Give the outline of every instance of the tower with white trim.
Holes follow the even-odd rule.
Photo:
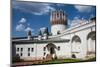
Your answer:
[[[50,18],[51,26],[51,31],[52,35],[56,35],[61,33],[62,31],[66,30],[67,24],[67,18],[65,12],[61,10],[55,10],[57,11],[52,11],[51,14]]]

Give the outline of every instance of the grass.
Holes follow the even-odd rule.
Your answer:
[[[63,63],[67,63],[78,62],[82,60],[79,59],[60,59],[56,60],[53,60],[42,63],[45,64],[56,64]]]
[[[17,62],[12,65],[14,66],[18,66],[31,65],[38,65],[51,64],[59,64],[66,63],[70,63],[83,62],[89,62],[96,61],[96,60],[95,56],[94,58],[90,58],[85,60],[79,59],[73,59],[69,58],[65,59],[58,59],[45,61],[40,61],[42,62],[39,61],[35,62],[37,61],[33,62],[34,61],[27,62],[29,61],[25,62],[18,62],[20,63]]]
[[[57,64],[64,63],[68,63],[81,62],[85,62],[96,61],[96,58],[91,58],[86,60],[78,59],[60,59],[48,61],[43,63],[44,64]]]

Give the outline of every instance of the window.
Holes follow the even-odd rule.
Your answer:
[[[21,52],[20,56],[24,55],[22,54]]]
[[[23,48],[21,48],[21,51],[23,51]]]
[[[44,47],[43,50],[46,51],[46,47]]]
[[[28,48],[28,51],[30,51],[30,48]]]
[[[46,53],[44,51],[44,57]]]
[[[34,48],[31,48],[32,53],[34,50]]]
[[[17,51],[19,51],[19,48],[17,48]]]
[[[58,50],[60,50],[60,46],[58,46]]]
[[[28,53],[28,56],[30,56],[30,53]]]

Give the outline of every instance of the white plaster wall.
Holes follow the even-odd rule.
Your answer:
[[[66,43],[52,43],[57,46],[56,47],[60,46],[60,50],[56,49],[55,49],[57,57],[60,58],[67,58],[71,57],[71,47],[69,43],[65,42]],[[45,56],[51,52],[47,50],[47,49],[46,47],[46,51],[43,51],[43,48],[49,43],[43,43],[41,44],[37,44],[37,59],[43,59],[44,55],[43,56],[44,52],[47,54]]]
[[[63,42],[65,43],[54,43],[57,47],[60,46],[60,50],[57,50],[56,48],[56,53],[58,58],[70,58],[71,56],[71,45],[67,42]]]
[[[88,51],[91,52],[95,52],[95,40],[92,40],[90,37],[88,40]]]
[[[51,28],[51,32],[53,35],[57,35],[57,32],[60,31],[61,32],[65,30],[66,29],[66,25],[60,24],[55,24],[57,25],[52,25]]]
[[[66,39],[71,39],[71,34],[67,34],[62,36],[59,38]]]
[[[77,58],[83,58],[87,55],[87,51],[88,47],[87,49],[88,46],[87,35],[92,31],[95,31],[95,27],[93,26],[94,27],[90,28],[89,27],[85,29],[84,30],[85,27],[83,29],[83,30],[79,30],[79,32],[77,28],[77,30],[71,30],[70,33],[72,34],[66,34],[63,36],[61,36],[61,38],[66,39],[70,39],[70,43],[72,38],[75,34],[76,35],[79,36],[81,40],[81,42],[80,46],[76,45],[78,46],[72,46],[74,44],[71,44],[72,47],[72,50],[80,52],[79,51],[81,52],[75,55],[77,55]],[[71,33],[72,31],[73,33]],[[92,24],[91,23],[91,25],[92,25]],[[87,26],[86,25],[86,27],[87,27]],[[92,29],[93,30],[91,30],[91,29]],[[74,32],[74,31],[75,31],[76,32]],[[66,33],[67,33],[67,32],[66,31]],[[93,43],[94,43],[94,42],[93,41]]]
[[[22,59],[27,60],[32,60],[33,59],[34,61],[36,56],[35,53],[36,52],[35,49],[36,51],[35,44],[18,44],[17,46],[16,44],[16,49],[18,48],[20,48],[18,49],[23,48],[23,49],[22,53],[21,50],[15,52],[17,53],[15,54],[19,54],[19,56],[21,52],[23,55],[19,57]],[[33,52],[31,52],[31,48],[34,48]],[[28,52],[31,54],[29,55],[31,56],[28,56]],[[28,49],[29,47],[30,49],[30,51],[28,51]]]
[[[75,42],[75,40],[72,44],[72,52],[76,52],[80,53],[81,43],[79,42]]]
[[[57,46],[56,47],[60,46],[60,50],[56,49],[55,49],[57,57],[60,58],[70,58],[71,56],[71,47],[69,43],[65,42],[63,43],[52,43]],[[43,59],[43,57],[47,57],[45,56],[50,53],[51,52],[47,50],[47,49],[46,47],[46,51],[43,51],[43,48],[49,43],[43,43],[41,44],[37,44],[37,54],[36,52],[37,56],[37,59]],[[44,52],[47,54],[44,56],[44,54],[43,56]]]
[[[96,26],[92,27],[92,31],[95,31],[95,27]]]
[[[42,49],[48,44],[46,43],[36,43],[36,49],[37,47],[36,52],[36,56],[38,61],[39,60],[43,59],[44,55],[44,51],[45,53],[47,52]]]
[[[86,41],[87,33],[90,31],[86,29],[87,30],[83,30],[79,32],[75,33],[75,35],[78,35],[80,37],[81,41],[80,48],[80,52],[77,56],[78,58],[82,58],[86,56],[87,50],[87,39]]]
[[[80,37],[81,41],[80,48],[80,53],[76,56],[79,58],[83,58],[87,55],[87,51],[89,50],[87,50],[88,48],[87,35],[91,32],[91,28],[87,28],[89,29],[85,29],[74,33],[74,35],[78,35]],[[76,49],[75,47],[74,49]]]
[[[21,49],[19,48],[23,48],[23,51],[22,52],[20,50],[15,52],[17,53],[15,54],[19,54],[19,56],[21,52],[22,53],[23,53],[23,56],[20,56],[20,58],[26,60],[42,60],[44,56],[44,52],[49,53],[45,51],[43,51],[43,48],[48,44],[46,43],[36,43],[34,44],[20,44],[16,45],[16,49],[17,51],[17,48]],[[34,48],[34,51],[32,52],[31,53],[31,48]],[[29,55],[31,56],[28,56],[28,52],[31,54]],[[30,51],[28,51],[28,49],[29,47],[30,49]]]

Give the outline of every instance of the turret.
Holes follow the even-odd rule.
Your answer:
[[[42,34],[40,30],[39,29],[38,40],[42,40]]]
[[[43,39],[48,39],[49,31],[48,33],[48,29],[47,26],[44,30],[43,35]]]
[[[28,40],[31,40],[32,38],[32,33],[29,29],[27,36],[28,34]]]
[[[40,29],[42,33],[43,39],[48,39],[48,33],[49,35],[48,28],[46,27],[44,27]]]
[[[58,10],[51,12],[50,20],[51,24],[51,31],[52,35],[57,35],[59,32],[59,34],[66,29],[67,25],[67,18],[65,12],[61,10]]]

